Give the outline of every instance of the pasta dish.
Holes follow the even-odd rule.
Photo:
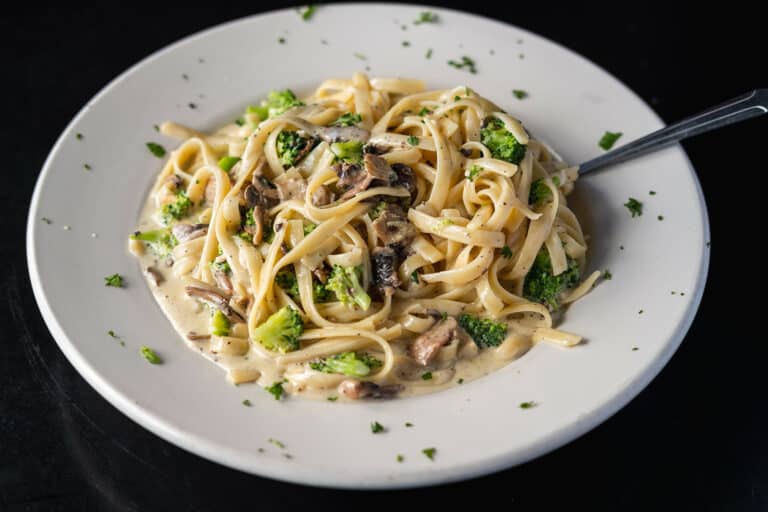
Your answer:
[[[138,256],[157,301],[189,345],[224,367],[232,383],[258,382],[279,397],[284,393],[336,400],[395,397],[438,390],[489,373],[525,353],[534,344],[544,340],[569,347],[580,343],[581,337],[552,327],[559,311],[588,292],[600,274],[584,275],[587,242],[577,219],[565,201],[577,178],[576,168],[567,166],[527,133],[521,122],[468,87],[426,91],[422,80],[370,78],[358,73],[350,79],[327,79],[311,95],[299,99],[290,90],[274,91],[259,105],[249,106],[241,117],[209,134],[168,121],[159,127],[161,133],[182,141],[170,154],[150,192],[137,230],[130,238],[130,250]]]

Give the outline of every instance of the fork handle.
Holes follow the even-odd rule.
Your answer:
[[[768,89],[763,88],[755,90],[656,131],[579,165],[579,173],[583,175],[605,166],[627,160],[648,152],[654,151],[692,136],[699,134],[764,114],[768,112]]]

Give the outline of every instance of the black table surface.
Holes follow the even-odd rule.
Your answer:
[[[281,6],[277,2],[261,2],[248,9],[218,5],[215,9],[157,7],[118,10],[73,8],[3,13],[0,30],[4,122],[0,123],[4,185],[0,186],[1,222],[0,250],[6,271],[0,274],[2,351],[0,355],[0,510],[219,510],[235,502],[261,510],[292,509],[302,505],[360,509],[374,504],[404,507],[467,500],[480,506],[507,506],[522,510],[559,508],[629,510],[768,510],[768,401],[764,376],[768,340],[760,329],[761,279],[763,255],[759,245],[766,216],[758,214],[766,164],[762,151],[768,131],[768,118],[753,120],[683,143],[702,181],[712,223],[711,267],[706,292],[697,316],[683,344],[658,377],[622,411],[580,439],[524,465],[482,478],[440,487],[400,491],[365,493],[305,487],[247,475],[204,460],[165,442],[125,417],[87,385],[60,352],[41,318],[30,287],[25,258],[25,221],[33,187],[46,155],[66,123],[107,82],[146,55],[182,37],[221,22]],[[572,5],[566,9],[543,3],[512,3],[501,9],[469,3],[459,6],[533,30],[583,54],[631,86],[667,123],[768,83],[763,38],[757,18],[731,4],[673,12],[672,4],[614,3],[614,9]],[[365,19],[349,29],[364,30]]]

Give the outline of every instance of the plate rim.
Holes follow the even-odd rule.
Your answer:
[[[443,468],[436,466],[430,471],[414,473],[409,480],[381,479],[373,482],[348,484],[332,476],[328,477],[321,473],[309,476],[303,471],[300,479],[280,464],[265,465],[257,469],[248,456],[186,431],[155,412],[143,407],[113,387],[108,379],[88,363],[80,352],[66,335],[49,302],[39,274],[34,242],[38,226],[36,222],[42,186],[53,166],[53,161],[71,130],[96,102],[110,93],[115,86],[147,64],[183,45],[233,25],[261,17],[296,10],[288,7],[265,11],[223,22],[188,35],[157,50],[133,64],[110,81],[86,102],[64,128],[49,152],[36,181],[28,213],[26,231],[26,259],[34,297],[47,328],[67,359],[83,379],[103,398],[132,420],[164,440],[210,461],[254,475],[303,485],[351,489],[381,489],[410,488],[451,483],[478,477],[520,465],[564,446],[596,428],[623,408],[644,390],[666,365],[677,350],[688,332],[698,311],[707,282],[710,254],[708,247],[701,250],[695,291],[691,294],[686,310],[662,351],[637,375],[625,384],[617,395],[601,404],[583,419],[556,430],[520,451],[500,453],[482,460]],[[549,38],[516,25],[482,15],[446,7],[435,6],[442,11],[473,18],[540,39],[566,53],[569,57],[595,67],[616,83],[649,111],[661,125],[665,123],[650,105],[622,81],[604,68],[586,57]],[[680,144],[675,144],[675,151],[682,156],[692,179],[700,206],[699,219],[705,241],[711,241],[708,208],[698,176],[687,154]],[[365,2],[340,3],[333,2],[323,6],[338,8],[353,7],[369,7],[426,8],[415,3]]]

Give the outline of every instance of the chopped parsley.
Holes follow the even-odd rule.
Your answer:
[[[613,147],[616,142],[623,134],[622,132],[614,132],[606,131],[597,144],[604,150],[609,150]]]
[[[357,58],[364,61],[368,59],[367,58],[364,54],[357,52],[353,54],[356,58]]]
[[[218,161],[218,166],[227,173],[241,160],[240,157],[232,156],[225,156]]]
[[[417,284],[420,282],[418,270],[414,270],[411,274],[410,277],[411,281]]]
[[[317,8],[317,6],[313,4],[309,4],[309,5],[299,11],[300,17],[301,15],[302,20],[307,21],[309,21],[313,16]]]
[[[431,380],[433,377],[431,372],[426,372],[421,376],[422,380]]]
[[[83,166],[86,171],[87,169],[89,172],[92,168],[89,164],[85,163]]]
[[[266,391],[274,396],[275,400],[280,400],[284,394],[283,383],[284,381],[278,381],[269,386],[264,388]]]
[[[428,11],[422,11],[419,16],[413,23],[417,25],[425,23],[438,23],[438,17],[435,13]]]
[[[385,431],[385,428],[378,422],[376,421],[371,423],[370,428],[371,426],[371,432],[375,434],[377,433],[381,433]]]
[[[431,59],[433,53],[433,49],[429,48],[431,49],[428,49],[425,55],[426,60],[427,59]]]
[[[105,277],[105,286],[108,286],[122,288],[124,283],[123,282],[123,278],[120,274],[116,273],[112,275]]]
[[[431,460],[434,460],[435,455],[437,450],[433,447],[429,448],[426,448],[422,450],[422,452],[425,456]]]
[[[483,170],[480,166],[474,165],[469,168],[469,169],[466,175],[466,179],[469,181],[473,181],[482,171]]]
[[[520,100],[524,99],[528,97],[528,93],[525,90],[515,89],[511,91],[515,97]]]
[[[41,220],[43,222],[49,225],[53,223],[54,222],[50,219],[46,217],[42,217]]]
[[[191,102],[187,104],[190,109],[196,109],[197,107],[197,105],[195,103]]]
[[[460,70],[465,70],[473,74],[477,73],[476,65],[475,61],[471,58],[467,56],[462,56],[460,61],[452,60],[448,60],[448,65]]]
[[[280,44],[284,44],[286,41],[284,37],[279,37],[278,39],[278,43]]]
[[[234,123],[238,126],[242,126],[245,124],[245,120],[243,118],[239,118],[234,121]]]
[[[285,449],[286,448],[285,444],[278,440],[273,438],[269,438],[268,441],[270,443],[276,446],[281,449]]]
[[[146,346],[140,346],[140,352],[143,356],[149,363],[157,365],[162,363],[161,358],[150,348]]]
[[[632,351],[636,351],[640,349],[638,347],[634,347],[633,346]]]
[[[457,102],[461,100],[461,97],[457,95],[455,96],[454,97],[454,102]]]
[[[624,203],[624,205],[629,211],[632,217],[641,216],[642,214],[643,204],[635,198],[630,197],[627,203]]]
[[[403,47],[410,47],[410,45],[411,45],[409,41],[402,41],[402,43],[401,43]]]
[[[332,126],[353,126],[361,122],[362,122],[362,116],[358,113],[349,112],[340,116],[338,119],[331,123]]]
[[[413,423],[409,422],[404,423],[405,427],[409,427],[409,428],[414,426]]]
[[[185,73],[180,76],[185,80],[189,80],[189,76]]]
[[[664,219],[664,217],[662,215],[658,215],[657,219],[660,221],[663,221]]]
[[[432,113],[433,112],[425,107],[422,107],[419,111],[417,115],[420,116],[424,116]]]
[[[457,382],[458,384],[462,384],[464,383],[464,379],[463,378],[459,378]]]
[[[524,402],[520,403],[519,407],[522,409],[529,409],[537,405],[536,402],[532,401],[526,401],[528,402]]]
[[[158,125],[156,124],[154,125],[153,126],[154,130],[158,132],[160,131],[160,129]]]
[[[512,258],[513,254],[513,253],[509,246],[506,245],[502,247],[501,251],[501,255],[505,258],[510,259],[508,258]]]
[[[77,133],[76,135],[76,139],[78,140],[82,140],[83,138],[83,137],[82,133]]]
[[[246,399],[242,401],[242,405],[247,406],[245,407],[249,407],[253,404],[247,399]]]
[[[398,454],[396,457],[396,461],[399,463],[403,462],[404,460],[404,456],[402,454]]]
[[[147,142],[146,145],[150,152],[156,157],[161,158],[165,156],[166,152],[165,148],[161,145],[153,142]]]
[[[606,269],[603,273],[603,279],[606,280],[611,280],[612,278],[612,274],[610,271]]]
[[[649,195],[656,195],[656,191],[652,190],[650,190],[649,193]]]
[[[328,396],[327,399],[329,401],[334,402],[338,400],[338,396]]]
[[[115,339],[120,339],[120,338],[113,330],[109,330],[107,333],[109,336]]]
[[[415,146],[419,144],[419,138],[415,136],[411,135],[407,138],[408,145],[409,144]]]

